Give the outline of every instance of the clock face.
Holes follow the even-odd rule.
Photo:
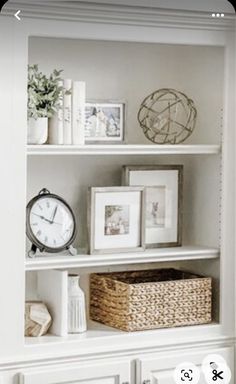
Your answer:
[[[33,235],[40,244],[46,248],[53,249],[59,249],[65,247],[69,244],[74,235],[75,227],[74,219],[72,214],[70,210],[64,202],[54,197],[45,195],[41,197],[34,202],[30,210],[29,215],[29,225]]]

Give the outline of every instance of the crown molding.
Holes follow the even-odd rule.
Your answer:
[[[224,18],[212,18],[209,12],[199,12],[164,9],[153,7],[122,5],[114,5],[102,4],[98,2],[88,3],[84,1],[79,2],[53,1],[48,1],[39,5],[26,0],[27,1],[13,1],[8,3],[3,9],[2,14],[9,16],[13,14],[16,10],[21,9],[22,18],[36,18],[52,20],[75,21],[80,22],[138,26],[157,27],[162,27],[186,29],[216,30],[218,31],[235,30],[235,16],[231,14],[226,14]]]

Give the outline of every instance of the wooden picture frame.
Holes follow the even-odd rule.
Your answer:
[[[117,253],[140,252],[145,250],[145,229],[143,225],[145,214],[145,188],[141,187],[113,187],[97,188],[93,187],[89,188],[88,199],[88,221],[89,243],[89,248],[90,254],[108,254]]]
[[[145,217],[146,217],[144,225],[146,242],[145,243],[146,248],[176,247],[182,245],[182,222],[183,200],[183,165],[146,165],[142,166],[136,165],[134,166],[124,166],[122,178],[124,185],[140,185],[144,186],[146,191],[145,196]],[[159,189],[157,195],[157,200],[160,199],[160,206],[162,206],[162,215],[158,218],[153,211],[153,220],[156,216],[156,221],[152,228],[150,224],[148,230],[148,216],[151,216],[149,205],[151,204],[149,200],[150,192],[154,197],[156,188]],[[165,172],[167,178],[165,184]],[[159,204],[157,201],[156,210]],[[153,210],[155,211],[155,206],[153,206]],[[173,220],[171,227],[171,219]],[[173,180],[171,183],[171,176]]]

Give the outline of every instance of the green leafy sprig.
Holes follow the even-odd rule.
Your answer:
[[[63,98],[64,88],[61,83],[62,81],[61,74],[64,70],[54,70],[52,74],[48,77],[41,72],[40,72],[37,64],[33,65],[29,65],[28,68],[28,117],[32,117],[36,119],[43,117],[52,117],[58,110],[60,106],[60,102]],[[70,94],[70,91],[66,91],[66,93]]]

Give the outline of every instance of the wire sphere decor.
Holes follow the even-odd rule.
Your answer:
[[[194,102],[183,93],[173,89],[164,88],[154,92],[145,98],[141,104],[138,114],[138,120],[145,135],[149,140],[156,144],[178,144],[183,142],[193,133],[196,124],[197,112]]]

